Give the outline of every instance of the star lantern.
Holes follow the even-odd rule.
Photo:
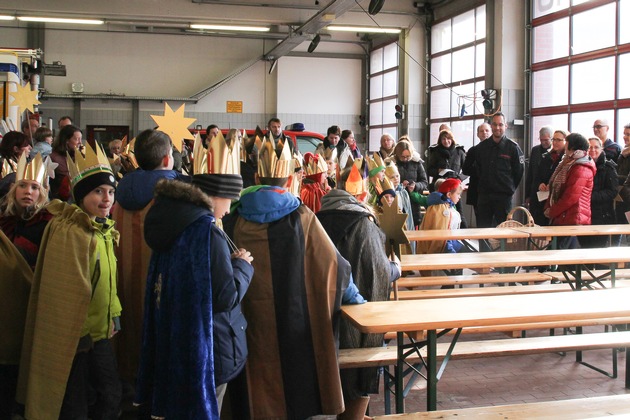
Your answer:
[[[34,106],[42,103],[37,99],[38,94],[38,90],[32,90],[30,82],[27,82],[25,86],[21,86],[18,82],[17,85],[17,92],[10,92],[10,94],[13,98],[13,100],[10,104],[10,106],[18,106],[20,116],[25,110],[29,110],[32,113],[34,113]]]
[[[409,215],[399,212],[398,202],[398,197],[396,197],[391,205],[383,204],[382,209],[383,213],[379,216],[379,222],[382,229],[386,236],[386,250],[389,255],[392,249],[400,257],[400,245],[410,243],[404,232],[405,223],[408,216]]]
[[[166,102],[165,103],[164,116],[150,115],[158,126],[157,130],[161,131],[169,135],[176,149],[181,152],[183,145],[183,139],[195,140],[189,129],[187,128],[197,120],[194,118],[188,118],[184,117],[185,104],[183,104],[174,112]]]

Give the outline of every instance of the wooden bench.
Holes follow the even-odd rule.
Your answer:
[[[390,415],[378,416],[373,417],[374,420],[391,420],[396,419],[405,420],[470,419],[497,420],[510,420],[528,418],[552,418],[556,420],[566,420],[580,418],[601,418],[611,416],[615,418],[625,418],[625,415],[630,415],[630,394],[605,396],[553,401],[470,408]]]
[[[621,348],[630,346],[630,331],[613,332],[534,337],[514,339],[501,339],[470,341],[458,341],[451,356],[453,360],[546,353],[551,352],[560,352],[615,348]],[[351,349],[340,349],[338,358],[340,369],[351,368],[387,366],[396,364],[397,358],[397,347],[393,346]],[[447,353],[450,343],[437,343],[437,354],[439,359],[444,358]],[[416,363],[421,361],[416,354],[406,359],[411,363]],[[427,357],[424,347],[420,352],[422,356]],[[630,387],[630,383],[626,382],[626,387]]]
[[[398,300],[421,299],[431,299],[449,297],[491,296],[509,294],[538,293],[550,293],[562,291],[572,291],[571,286],[566,283],[561,284],[527,285],[516,286],[472,288],[444,289],[427,289],[405,290],[398,291]],[[391,299],[394,299],[392,293]]]
[[[458,285],[510,283],[515,282],[521,283],[542,282],[556,278],[548,273],[528,272],[518,272],[516,273],[507,273],[501,274],[497,273],[445,276],[414,276],[402,277],[395,282],[398,288],[404,287],[407,288],[427,286]]]

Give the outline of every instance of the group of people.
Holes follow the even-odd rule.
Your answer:
[[[599,119],[593,123],[593,136],[587,138],[578,133],[568,133],[563,130],[555,130],[549,126],[543,126],[539,132],[540,144],[534,147],[531,152],[526,187],[526,201],[537,225],[575,225],[627,223],[625,212],[629,210],[630,195],[627,181],[630,170],[630,164],[626,159],[630,152],[630,124],[624,127],[624,148],[608,137],[609,126],[607,120]],[[578,238],[567,238],[562,246],[594,248],[609,245],[607,237],[589,236]],[[615,239],[617,245],[620,238]]]
[[[135,138],[132,161],[138,166],[118,181],[102,148],[83,144],[81,131],[71,125],[61,130],[53,143],[53,153],[64,146],[63,172],[58,161],[23,149],[12,173],[14,180],[0,203],[0,248],[3,260],[11,262],[0,275],[3,333],[0,343],[1,418],[9,418],[15,411],[27,418],[118,418],[124,393],[131,389],[139,418],[219,418],[224,395],[231,394],[233,418],[242,418],[239,413],[256,418],[305,418],[319,414],[339,414],[351,419],[366,411],[369,393],[378,392],[378,369],[338,371],[337,352],[338,347],[381,346],[383,335],[362,335],[339,317],[340,305],[388,299],[391,282],[400,277],[400,262],[385,252],[384,235],[371,208],[365,204],[368,188],[360,157],[334,180],[346,186],[323,196],[317,216],[290,189],[296,180],[297,148],[282,137],[270,134],[249,144],[241,135],[225,138],[219,132],[205,143],[197,141],[193,148],[192,174],[185,175],[173,170],[173,143],[167,134],[150,128]],[[240,148],[255,156],[255,185],[243,189],[242,166],[247,163]]]
[[[370,393],[378,393],[379,369],[338,369],[337,349],[383,346],[383,335],[362,334],[339,316],[340,305],[388,299],[391,283],[401,276],[399,260],[385,250],[385,235],[379,226],[380,208],[398,203],[398,211],[407,214],[407,229],[457,229],[465,223],[459,210],[464,174],[470,176],[467,202],[474,206],[478,227],[494,226],[505,219],[526,166],[519,145],[507,137],[505,116],[499,113],[477,128],[479,143],[465,152],[447,126],[440,130],[437,143],[428,148],[426,166],[407,135],[397,140],[384,133],[379,151],[363,157],[352,132],[333,125],[316,151],[302,156],[290,138],[283,135],[280,119],[269,120],[267,132],[250,139],[237,129],[224,136],[217,127],[209,127],[207,139],[194,141],[189,175],[174,170],[173,143],[168,135],[155,129],[143,130],[135,139],[132,153],[114,144],[116,154],[131,166],[118,178],[101,146],[84,145],[81,130],[71,124],[60,129],[49,154],[32,151],[30,136],[17,132],[6,133],[0,145],[3,161],[0,208],[0,251],[8,266],[0,274],[0,408],[0,418],[9,418],[16,410],[26,418],[118,418],[124,393],[132,394],[139,418],[218,418],[227,394],[233,418],[305,418],[320,414],[337,414],[344,418],[360,418],[366,411]],[[625,148],[616,152],[614,144],[598,136],[590,139],[545,127],[540,132],[541,146],[532,151],[526,183],[528,203],[540,224],[583,224],[615,221],[614,199],[620,186],[630,196],[630,128],[624,128]],[[423,244],[418,253],[459,252],[463,246],[454,240]],[[598,119],[594,131],[606,137],[607,123]],[[612,162],[607,153],[617,153],[618,167]]]

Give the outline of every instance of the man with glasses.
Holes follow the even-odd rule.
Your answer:
[[[607,159],[617,162],[619,156],[621,152],[621,147],[613,140],[608,137],[609,126],[607,119],[597,119],[594,123],[592,128],[595,136],[599,138],[603,144],[604,152]]]

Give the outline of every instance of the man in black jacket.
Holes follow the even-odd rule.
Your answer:
[[[504,135],[508,126],[503,113],[497,113],[492,118],[491,124],[492,132],[492,141],[485,141],[478,144],[475,156],[475,164],[479,178],[478,191],[478,198],[477,227],[493,227],[505,220],[512,206],[512,197],[523,176],[524,170],[524,156],[518,144]]]

